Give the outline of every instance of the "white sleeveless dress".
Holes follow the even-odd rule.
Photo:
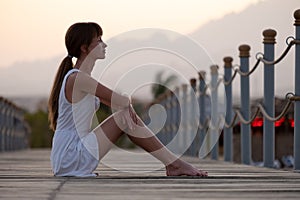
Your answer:
[[[95,96],[88,94],[81,100],[76,103],[71,103],[66,99],[65,88],[67,77],[71,74],[80,70],[76,69],[71,69],[65,76],[62,85],[59,97],[59,108],[56,131],[53,138],[51,156],[50,158],[51,162],[52,170],[55,176],[69,176],[84,177],[97,176],[93,172],[97,167],[99,163],[99,154],[97,138],[94,132],[90,130],[93,116],[100,105],[100,100]]]

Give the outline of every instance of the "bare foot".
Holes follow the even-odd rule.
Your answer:
[[[169,176],[180,176],[184,175],[189,176],[200,176],[207,177],[208,175],[208,173],[204,171],[199,170],[194,167],[190,164],[179,159],[177,160],[171,164],[167,166],[166,167],[166,175]]]

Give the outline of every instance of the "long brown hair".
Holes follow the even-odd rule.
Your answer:
[[[81,51],[80,46],[85,45],[89,46],[91,43],[93,38],[101,36],[103,34],[102,29],[97,23],[91,22],[85,22],[81,23],[76,23],[71,26],[67,31],[65,37],[65,43],[68,53],[68,54],[62,61],[60,65],[56,74],[50,95],[49,99],[48,104],[49,115],[48,116],[50,124],[50,128],[54,130],[56,129],[58,114],[59,96],[63,80],[67,72],[73,68],[72,57],[79,58]]]

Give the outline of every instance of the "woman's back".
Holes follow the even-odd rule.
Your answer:
[[[91,124],[95,111],[99,108],[100,102],[98,98],[87,93],[79,102],[71,103],[67,100],[65,92],[66,83],[69,76],[73,73],[78,73],[79,69],[71,69],[65,76],[61,88],[59,96],[57,127],[54,136],[52,145],[51,160],[52,168],[55,175],[60,176],[91,176],[91,173],[98,164],[98,160],[92,155],[87,146],[85,146],[84,141],[91,131]]]
[[[69,76],[73,73],[81,72],[77,69],[71,69],[65,76],[62,85],[59,97],[59,104],[58,108],[59,112],[57,122],[57,126],[56,131],[60,131],[75,130],[81,135],[90,132],[92,119],[96,110],[99,108],[100,102],[98,98],[90,94],[86,94],[85,97],[78,102],[74,103],[70,103],[67,99],[65,90],[67,80]]]

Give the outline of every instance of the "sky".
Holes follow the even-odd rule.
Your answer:
[[[209,21],[218,19],[229,13],[235,12],[239,12],[248,6],[264,0],[152,0],[150,1],[142,0],[50,0],[0,0],[0,20],[1,28],[0,47],[1,59],[0,68],[8,67],[16,63],[39,60],[48,59],[66,52],[64,44],[64,36],[67,29],[71,24],[80,21],[94,21],[100,24],[104,30],[103,37],[104,41],[119,34],[132,30],[142,28],[159,28],[168,29],[183,34],[188,34]]]

